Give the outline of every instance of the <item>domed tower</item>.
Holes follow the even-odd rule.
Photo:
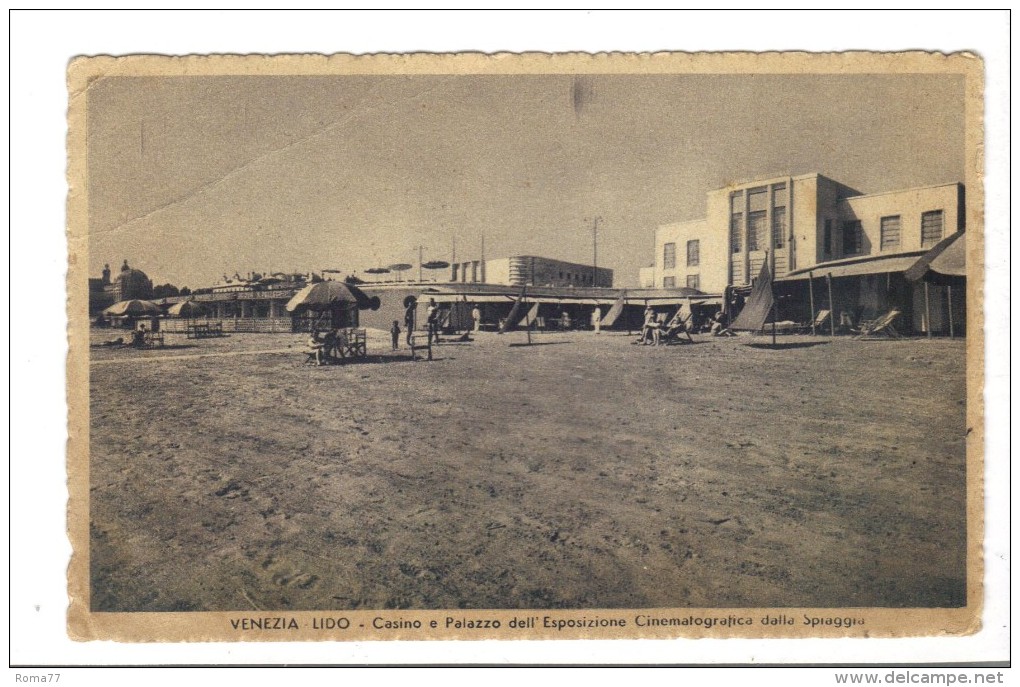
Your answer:
[[[118,293],[118,300],[143,299],[152,298],[153,286],[152,282],[142,270],[130,268],[126,259],[115,282]]]

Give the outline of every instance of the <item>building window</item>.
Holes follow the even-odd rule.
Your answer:
[[[696,289],[700,289],[699,282],[699,275],[688,275],[686,278],[686,283],[688,288]]]
[[[895,249],[900,247],[901,243],[901,223],[900,216],[887,216],[880,219],[880,243],[882,251]]]
[[[943,210],[924,212],[921,219],[921,240],[922,246],[928,246],[936,244],[943,239]]]
[[[850,221],[844,221],[842,226],[843,242],[842,251],[844,255],[854,255],[862,252],[862,225],[860,220],[854,220]]]
[[[786,207],[774,207],[772,215],[772,236],[773,244],[776,249],[780,249],[784,247],[785,243],[786,225]]]
[[[730,245],[731,253],[740,253],[742,249],[743,219],[743,192],[737,192],[730,195],[731,212],[730,231]]]
[[[672,242],[668,243],[665,243],[663,249],[663,269],[674,269],[676,266],[676,244]]]
[[[765,249],[766,227],[766,211],[753,211],[748,214],[748,250],[753,252]]]
[[[663,288],[676,288],[676,278],[672,276],[663,278]]]
[[[730,241],[731,253],[736,254],[741,252],[742,241],[741,237],[742,231],[742,213],[733,213],[731,217],[730,234]]]
[[[698,266],[700,259],[700,244],[699,240],[689,240],[687,243],[687,266]]]
[[[748,207],[749,211],[765,211],[767,207],[767,200],[768,196],[766,187],[760,187],[748,190]]]
[[[824,255],[831,258],[833,244],[832,219],[826,219],[824,223],[823,245]]]

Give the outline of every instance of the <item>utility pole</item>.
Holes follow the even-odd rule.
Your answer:
[[[423,258],[423,246],[419,245],[419,283],[423,282],[422,262]]]
[[[597,271],[598,269],[597,254],[598,225],[602,218],[600,216],[596,216],[593,225],[593,278],[592,285],[593,287],[597,286],[598,278]]]

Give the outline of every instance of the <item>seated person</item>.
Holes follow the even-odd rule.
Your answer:
[[[720,310],[712,319],[710,332],[714,336],[735,336],[734,332],[725,326],[723,314]]]
[[[657,345],[660,343],[661,329],[661,323],[652,309],[649,306],[645,311],[645,320],[642,328],[642,332],[640,342],[645,345],[650,344]]]
[[[839,331],[855,331],[855,326],[853,316],[848,311],[841,311],[838,327]]]
[[[560,328],[563,330],[569,330],[572,325],[572,321],[570,316],[568,312],[562,311],[560,318]]]
[[[324,359],[324,344],[321,338],[320,338],[318,330],[313,330],[308,341],[309,352],[315,355],[316,365],[323,365]]]
[[[141,325],[138,329],[133,332],[132,337],[131,345],[135,347],[144,347],[146,344],[146,330],[144,325]]]
[[[322,354],[325,359],[329,360],[338,357],[339,349],[339,334],[338,330],[334,328],[327,332],[322,339]]]

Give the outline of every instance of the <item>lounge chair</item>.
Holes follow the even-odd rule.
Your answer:
[[[668,345],[672,343],[680,344],[687,343],[693,343],[694,341],[690,333],[690,326],[692,314],[683,315],[683,311],[681,308],[665,326],[661,335],[661,343]]]
[[[857,331],[856,339],[897,338],[901,338],[901,336],[894,326],[894,321],[898,318],[901,312],[895,309],[873,320],[863,321]]]
[[[818,311],[812,324],[803,325],[802,329],[802,333],[811,333],[813,329],[816,334],[817,334],[828,320],[830,316],[830,310],[824,309]]]

